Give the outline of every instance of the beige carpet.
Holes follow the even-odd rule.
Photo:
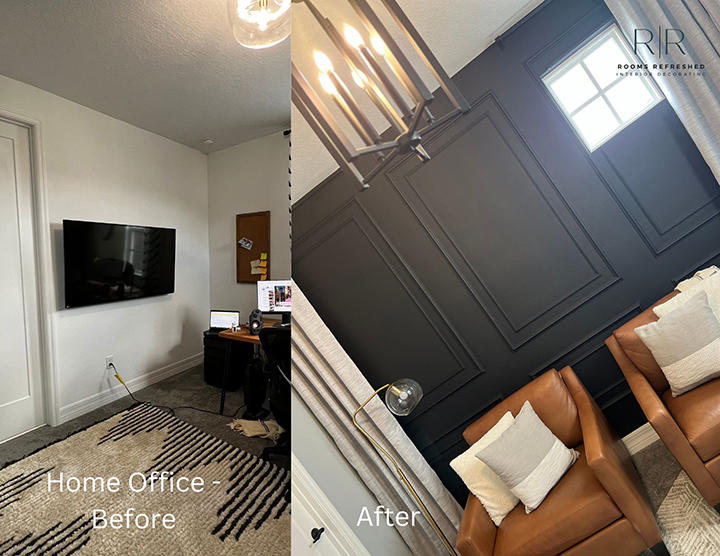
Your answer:
[[[290,474],[286,470],[242,451],[195,428],[158,409],[142,406],[137,406],[48,447],[0,471],[0,553],[4,556],[115,556],[211,555],[216,556],[285,556],[290,554],[290,508],[285,496]],[[160,519],[156,519],[156,528],[137,528],[131,517],[131,528],[93,528],[93,513],[96,508],[111,514],[124,514],[131,507],[136,514],[174,514],[175,529],[163,529]],[[142,473],[149,477],[153,471],[173,472],[173,479],[200,477],[204,482],[204,492],[170,492],[166,480],[164,493],[159,491],[160,482],[154,482],[155,491],[132,492],[127,482],[133,473]],[[56,485],[48,493],[48,472],[57,480],[62,472],[66,481],[70,477],[117,477],[120,483],[119,492],[59,492]],[[147,526],[144,518],[139,518],[139,527]],[[140,485],[141,479],[136,476],[135,485]]]

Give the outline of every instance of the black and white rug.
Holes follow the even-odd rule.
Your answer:
[[[0,471],[0,556],[114,556],[212,555],[217,556],[284,556],[290,554],[290,508],[285,496],[289,482],[288,471],[236,448],[193,427],[160,409],[139,405],[50,446]]]

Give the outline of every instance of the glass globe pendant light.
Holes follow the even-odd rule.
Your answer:
[[[386,405],[391,412],[399,416],[406,416],[410,414],[420,402],[423,396],[423,391],[419,383],[412,379],[404,378],[396,381],[387,388],[385,396]]]
[[[267,48],[278,44],[288,37],[291,31],[291,0],[228,0],[228,12],[235,39],[242,45],[248,48],[255,49]]]

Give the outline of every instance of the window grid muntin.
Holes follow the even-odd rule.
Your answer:
[[[604,87],[600,87],[595,77],[583,61],[604,45],[608,40],[612,40],[618,48],[625,56],[627,63],[643,64],[633,53],[616,24],[612,24],[602,31],[595,37],[585,44],[581,46],[572,54],[560,62],[542,78],[543,82],[561,111],[589,150],[593,152],[664,99],[660,90],[650,78],[645,76],[634,77],[642,80],[642,84],[651,96],[651,101],[641,110],[626,122],[623,122],[617,110],[606,94],[610,90],[624,80],[631,76],[621,75]],[[599,98],[602,98],[616,119],[618,125],[613,132],[591,145],[572,117]],[[552,85],[579,65],[598,92],[570,112],[553,90]]]

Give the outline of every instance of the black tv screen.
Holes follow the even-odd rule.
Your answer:
[[[152,227],[64,220],[63,230],[65,291],[65,307],[69,308],[93,305],[174,293],[176,245],[176,230]]]

